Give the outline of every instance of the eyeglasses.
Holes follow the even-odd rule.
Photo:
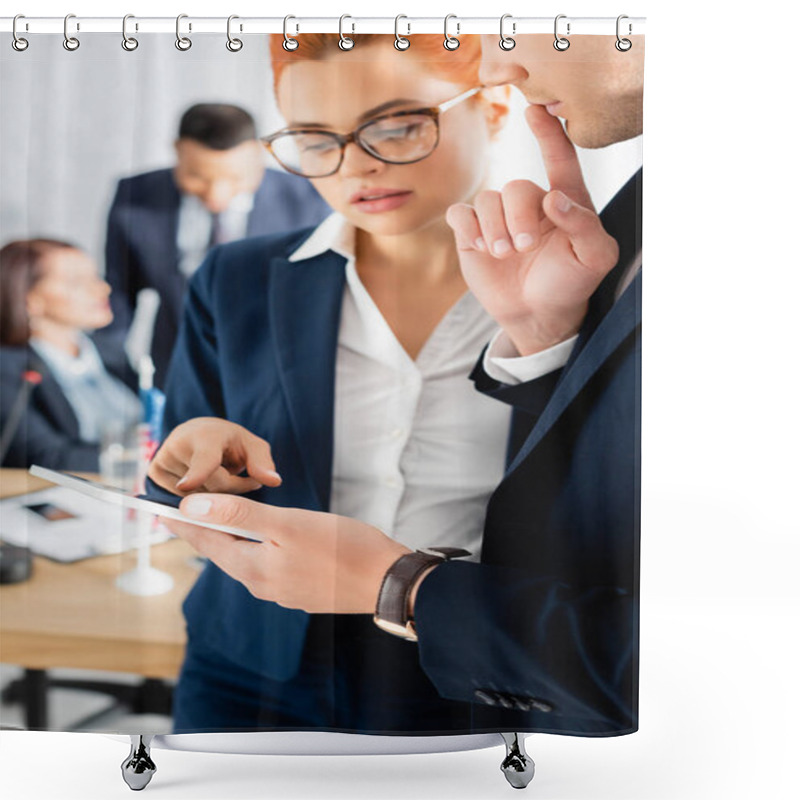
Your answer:
[[[479,92],[484,87],[476,87],[434,107],[391,112],[368,120],[347,135],[319,129],[284,129],[260,140],[278,162],[288,171],[307,178],[320,178],[335,174],[343,163],[346,145],[353,142],[372,157],[389,164],[410,164],[423,160],[432,154],[439,142],[439,119],[441,114]]]

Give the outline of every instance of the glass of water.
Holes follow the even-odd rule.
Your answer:
[[[102,483],[131,492],[138,490],[146,464],[145,448],[146,440],[146,432],[141,425],[119,420],[104,424],[101,431],[99,463]]]

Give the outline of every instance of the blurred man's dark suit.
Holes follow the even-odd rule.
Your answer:
[[[177,237],[181,195],[174,179],[172,169],[161,169],[120,180],[108,218],[105,258],[106,278],[112,288],[111,302],[115,321],[97,336],[108,347],[122,347],[135,310],[138,291],[153,287],[158,293],[161,300],[153,334],[152,355],[156,369],[155,380],[157,385],[163,385],[178,329],[187,279],[180,269]],[[330,213],[330,208],[306,179],[268,168],[254,196],[253,207],[248,218],[246,238],[271,233],[285,232],[318,224]]]

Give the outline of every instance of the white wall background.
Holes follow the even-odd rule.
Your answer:
[[[709,798],[791,800],[797,795],[798,646],[798,450],[797,311],[800,288],[796,236],[800,174],[793,109],[797,68],[794,44],[800,24],[797,7],[732,6],[728,3],[638,2],[623,7],[605,0],[572,0],[567,6],[513,2],[496,9],[479,0],[406,0],[401,7],[382,6],[381,13],[487,15],[504,13],[609,16],[625,13],[648,16],[645,142],[645,226],[644,503],[642,562],[641,731],[634,736],[600,741],[540,735],[530,743],[539,768],[526,796],[552,800],[705,800]],[[156,753],[159,771],[147,792],[161,798],[401,798],[487,798],[512,796],[498,769],[500,750],[414,757],[268,758]],[[117,769],[126,753],[121,744],[88,734],[4,733],[0,735],[2,787],[10,798],[103,798],[128,795]],[[82,14],[264,14],[263,4],[239,0],[236,7],[141,0],[134,6],[83,0]],[[350,0],[346,7],[306,0],[267,13],[375,15],[372,0]],[[60,15],[78,8],[39,0],[27,13]]]

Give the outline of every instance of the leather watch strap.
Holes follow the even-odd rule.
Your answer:
[[[452,558],[470,555],[469,551],[458,548],[438,547],[418,551],[401,556],[386,572],[378,595],[374,620],[377,625],[388,632],[413,641],[417,639],[413,623],[408,616],[408,602],[410,594],[419,577],[432,566]]]

